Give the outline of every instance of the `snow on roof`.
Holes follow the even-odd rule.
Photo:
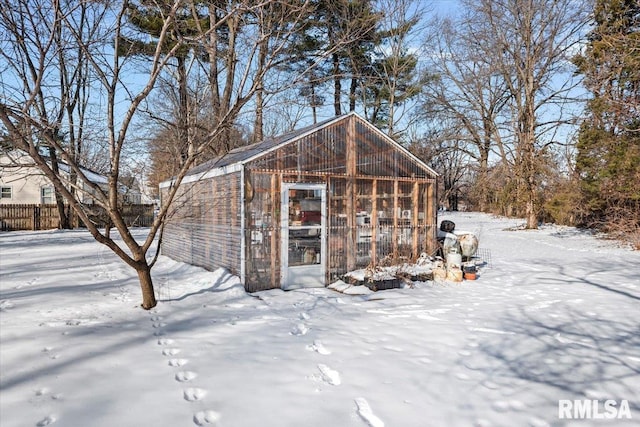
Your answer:
[[[97,184],[108,184],[108,179],[104,176],[83,167],[80,167],[80,169],[87,179],[91,182]],[[65,164],[66,163],[59,162],[59,168],[66,173],[70,173],[70,169],[69,165]]]
[[[2,160],[4,167],[7,163],[18,167],[37,167],[35,162],[28,153],[17,149],[2,153]],[[85,167],[79,167],[82,172],[89,181],[96,184],[108,184],[108,178],[100,174]],[[58,168],[69,175],[71,169],[68,164],[58,160]],[[48,156],[43,157],[50,163],[50,159]]]

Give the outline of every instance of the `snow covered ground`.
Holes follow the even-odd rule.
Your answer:
[[[640,254],[571,228],[547,226],[535,231],[513,230],[523,222],[474,213],[441,214],[440,219],[452,219],[459,228],[478,233],[481,247],[491,251],[491,266],[480,271],[478,280],[459,283],[420,283],[413,289],[398,289],[351,296],[326,289],[245,293],[235,278],[221,271],[209,272],[162,257],[153,273],[160,304],[148,313],[138,307],[141,300],[135,274],[83,231],[16,232],[0,233],[0,426],[9,427],[56,425],[101,427],[218,425],[223,426],[585,426],[640,425]],[[560,400],[598,400],[601,410],[605,400],[628,401],[632,420],[569,420],[557,418]]]

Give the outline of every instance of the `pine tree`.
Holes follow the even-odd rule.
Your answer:
[[[584,209],[584,223],[611,231],[640,233],[640,191],[637,184],[640,180],[640,4],[635,0],[597,0],[594,9],[594,27],[588,36],[588,43],[583,53],[573,60],[578,70],[584,77],[585,86],[592,95],[587,107],[588,116],[580,128],[576,166],[581,184],[580,188]]]
[[[181,146],[179,153],[178,160],[186,158],[186,149],[189,136],[189,129],[188,117],[190,113],[189,106],[187,60],[195,46],[184,42],[187,38],[199,35],[201,27],[208,27],[209,21],[206,15],[194,16],[193,11],[186,6],[176,14],[176,18],[173,22],[163,45],[159,46],[155,39],[162,30],[165,23],[165,18],[173,5],[173,1],[165,0],[150,4],[143,1],[138,4],[134,2],[129,4],[127,17],[131,25],[139,32],[141,37],[136,38],[121,36],[118,55],[123,56],[141,56],[152,57],[158,48],[164,53],[171,51],[176,45],[181,44],[181,46],[173,55],[175,59],[176,81],[178,90],[178,106],[176,116],[176,134],[175,143]]]

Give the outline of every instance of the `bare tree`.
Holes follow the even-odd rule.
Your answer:
[[[66,18],[62,5],[57,2],[48,2],[41,4],[18,2],[8,7],[3,7],[0,14],[3,23],[2,32],[7,35],[0,50],[0,58],[2,62],[3,88],[2,95],[7,101],[24,90],[28,93],[25,107],[33,110],[48,127],[36,133],[24,122],[19,130],[41,148],[42,154],[48,157],[51,169],[56,174],[60,174],[60,160],[54,144],[50,144],[48,140],[55,140],[62,144],[73,161],[82,163],[86,140],[84,125],[90,92],[90,73],[86,64],[84,51],[68,43],[75,35],[54,23]],[[73,17],[87,33],[97,33],[96,23],[90,21],[92,10],[88,4],[79,4]],[[71,228],[71,219],[59,190],[54,188],[60,228]],[[42,64],[33,55],[42,54],[50,64],[55,64],[56,73],[47,76],[47,82],[38,81]],[[72,169],[68,175],[71,194],[76,192],[76,174]],[[44,26],[53,29],[40,37],[38,30]],[[15,43],[11,43],[11,34],[22,34]],[[18,75],[14,73],[15,68],[20,68]],[[29,10],[37,5],[38,11]]]
[[[509,95],[507,106],[510,110],[513,145],[513,168],[517,182],[517,188],[525,207],[526,224],[528,228],[537,228],[539,208],[538,193],[540,171],[539,160],[547,147],[557,142],[551,135],[564,121],[564,108],[571,99],[572,91],[577,83],[570,79],[569,65],[587,21],[583,3],[570,0],[465,0],[463,4],[473,11],[471,33],[477,42],[477,49],[503,80]]]
[[[502,161],[508,161],[500,132],[504,119],[503,111],[508,100],[508,92],[502,78],[493,64],[487,61],[478,45],[480,41],[473,36],[473,27],[468,16],[463,16],[454,21],[450,19],[434,19],[431,24],[433,33],[427,51],[427,75],[423,76],[424,85],[423,89],[424,101],[420,115],[430,121],[436,121],[447,126],[449,131],[442,134],[464,143],[458,144],[459,148],[478,164],[477,179],[480,183],[486,183],[489,169],[489,156],[495,151]],[[487,201],[481,196],[479,206],[480,210],[486,210]],[[452,130],[457,130],[456,134],[452,136]]]
[[[147,310],[157,305],[150,271],[157,258],[147,259],[147,254],[162,230],[171,205],[188,170],[212,144],[225,144],[224,137],[245,105],[250,101],[261,86],[262,77],[275,66],[297,25],[307,12],[308,3],[279,1],[286,25],[276,25],[259,33],[251,26],[239,32],[240,24],[247,15],[255,15],[270,2],[243,1],[207,4],[190,0],[174,0],[161,9],[161,26],[155,34],[156,48],[152,53],[144,79],[130,84],[132,70],[130,57],[119,55],[122,40],[134,34],[135,29],[127,24],[128,2],[83,0],[71,2],[52,2],[59,10],[50,19],[50,0],[11,0],[11,7],[0,8],[0,30],[2,34],[3,52],[13,49],[21,55],[3,55],[1,67],[4,81],[12,82],[10,86],[4,84],[0,100],[0,118],[11,145],[28,153],[66,201],[85,224],[94,238],[109,248],[137,272],[142,292],[142,307]],[[136,241],[123,217],[119,193],[119,179],[126,164],[126,153],[137,140],[130,133],[141,108],[156,86],[159,78],[184,44],[195,45],[210,59],[206,63],[210,93],[216,114],[203,139],[188,134],[181,165],[146,238],[141,242]],[[91,88],[100,94],[106,109],[103,113],[101,130],[108,146],[108,184],[106,190],[94,184],[85,173],[65,142],[55,131],[59,123],[69,120],[64,114],[62,120],[50,116],[60,95],[51,93],[50,88],[60,85],[61,66],[55,59],[63,49],[80,49],[85,57],[83,63],[67,63],[67,72],[72,73],[73,67],[88,67],[97,83]],[[90,192],[96,203],[104,208],[125,245],[120,246],[90,219],[90,213],[72,192],[71,188],[81,189],[60,173],[42,151],[43,144],[52,148]],[[177,15],[187,10],[192,14],[192,25],[188,34],[182,34],[175,24]],[[257,55],[265,38],[270,40],[267,58],[258,61]],[[61,32],[70,36],[63,47],[55,43],[56,34]],[[87,20],[77,19],[81,13],[86,13]],[[63,94],[71,89],[63,87]]]

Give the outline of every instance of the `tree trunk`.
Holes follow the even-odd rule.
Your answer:
[[[254,129],[253,142],[255,143],[263,141],[264,137],[263,131],[264,127],[263,122],[263,106],[264,102],[263,93],[263,89],[256,90],[256,115],[254,125]]]
[[[355,111],[356,104],[357,90],[357,85],[358,83],[356,78],[352,76],[351,83],[349,94],[349,112],[351,112]]]
[[[259,73],[258,77],[260,82],[256,91],[256,116],[254,126],[254,143],[261,142],[264,138],[263,132],[264,124],[263,126],[264,94],[264,75]],[[258,72],[265,69],[265,65],[268,51],[268,39],[265,39],[265,42],[261,43],[260,42],[258,60]]]
[[[341,85],[340,66],[340,62],[338,54],[334,53],[332,57],[333,57],[333,64],[334,86],[334,108],[335,116],[341,116],[341,91],[342,93]]]
[[[181,148],[181,161],[183,162],[188,158],[190,150],[189,147],[189,142],[188,128],[189,124],[187,80],[186,60],[184,56],[179,55],[177,56],[178,88],[179,108],[178,117],[177,134],[178,143]]]
[[[59,218],[59,229],[71,229],[71,227],[68,216],[67,216],[65,211],[64,200],[62,196],[58,190],[54,187],[55,202]],[[57,176],[59,174],[59,170],[57,157],[56,153],[55,148],[49,146],[49,156],[51,160],[51,167],[54,172]]]
[[[489,168],[488,159],[491,145],[490,132],[485,131],[485,136],[482,142],[478,144],[479,152],[479,168],[477,182],[480,184],[478,188],[489,188]],[[485,191],[480,191],[479,200],[479,205],[478,207],[480,212],[487,212],[491,204],[489,192]]]
[[[537,210],[535,178],[532,174],[534,173],[532,170],[528,171],[529,176],[526,177],[527,181],[527,187],[526,214],[526,229],[537,229],[538,225]]]
[[[141,307],[146,310],[149,310],[157,305],[153,284],[151,276],[151,268],[145,260],[139,262],[137,268],[136,266],[136,271],[138,275],[142,293],[143,301]]]

